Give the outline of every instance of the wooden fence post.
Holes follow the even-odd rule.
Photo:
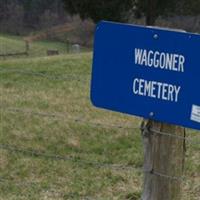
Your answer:
[[[184,166],[185,144],[185,129],[181,127],[167,124],[160,123],[155,121],[150,120],[143,123],[142,133],[144,145],[144,169],[145,173],[144,178],[144,185],[142,197],[142,200],[181,200],[181,185]]]
[[[28,40],[25,40],[25,52],[28,56],[30,48],[30,44]]]

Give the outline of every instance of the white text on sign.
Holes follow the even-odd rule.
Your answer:
[[[135,95],[146,96],[163,100],[178,102],[178,97],[181,87],[179,86],[153,81],[148,81],[143,79],[135,78],[133,82],[133,92]]]
[[[156,51],[143,49],[135,48],[135,65],[141,66],[152,67],[159,69],[165,70],[169,70],[179,72],[184,72],[185,64],[185,57],[182,55],[177,54],[167,53]],[[178,102],[181,89],[181,87],[179,86],[166,83],[159,82],[154,80],[150,81],[138,78],[133,79],[133,93],[134,95],[145,96],[173,102]]]
[[[183,55],[173,54],[156,51],[149,50],[149,51],[145,49],[141,49],[135,48],[135,64],[138,65],[151,67],[158,68],[165,70],[169,70],[181,72],[184,72],[185,57]]]

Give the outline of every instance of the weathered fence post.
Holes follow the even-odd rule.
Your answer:
[[[30,49],[30,45],[28,40],[25,40],[25,53],[28,55]]]
[[[185,136],[185,129],[181,127],[167,124],[160,123],[155,121],[150,120],[143,123],[142,128],[142,133],[144,145],[144,169],[145,173],[144,178],[144,185],[142,197],[142,200],[181,200],[181,185],[184,166],[185,142],[184,138]]]

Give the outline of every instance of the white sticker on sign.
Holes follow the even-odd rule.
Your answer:
[[[200,106],[194,105],[192,106],[191,119],[192,120],[200,123]]]

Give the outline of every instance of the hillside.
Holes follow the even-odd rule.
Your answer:
[[[45,45],[55,47],[57,43],[47,43],[43,42],[36,44],[38,58],[15,59],[0,61],[0,97],[1,101],[0,146],[0,199],[42,199],[97,199],[101,200],[114,199],[130,199],[135,200],[140,199],[142,184],[142,165],[143,161],[142,144],[139,127],[140,119],[130,116],[97,109],[91,105],[89,95],[92,54],[87,53],[72,55],[63,55],[52,57],[40,57],[44,54],[38,54],[40,48],[44,49]],[[195,143],[195,139],[200,134],[196,131],[188,130],[187,136],[193,138],[192,142],[187,144],[186,171],[186,178],[184,182],[184,196],[181,200],[198,200],[200,192],[200,182],[199,173],[200,169],[199,158],[200,145]],[[10,44],[20,48],[21,44],[19,38],[13,39],[9,38]]]

